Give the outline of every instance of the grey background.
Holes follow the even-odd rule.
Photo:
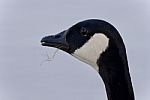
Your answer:
[[[0,0],[0,100],[107,100],[103,82],[97,73],[90,66],[79,61],[68,54],[61,51],[57,53],[53,61],[44,62],[43,64],[40,63],[47,59],[46,52],[51,56],[56,49],[50,48],[45,48],[40,45],[40,41],[43,36],[51,34],[55,34],[63,30],[68,28],[74,24],[78,22],[86,19],[93,18],[103,19],[111,23],[118,29],[122,36],[124,40],[126,45],[130,69],[133,84],[136,98],[136,100],[150,100],[150,67],[149,69],[150,61],[150,45],[149,47],[150,41],[149,39],[150,35],[150,0],[88,0],[31,0]]]

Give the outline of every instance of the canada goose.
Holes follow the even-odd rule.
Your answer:
[[[43,38],[42,37],[41,44],[44,46],[52,47],[60,49],[72,55],[78,59],[92,66],[99,74],[104,82],[107,94],[108,100],[134,100],[134,95],[130,76],[127,59],[125,46],[121,37],[119,33],[114,26],[113,26],[109,23],[105,21],[96,19],[90,19],[78,23],[74,25],[68,29],[56,35],[47,36]]]

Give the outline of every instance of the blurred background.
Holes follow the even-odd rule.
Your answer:
[[[74,24],[80,21],[91,18],[103,19],[109,22],[115,26],[123,37],[127,50],[129,64],[136,100],[150,100],[150,55],[150,45],[149,47],[150,39],[150,1],[148,0],[103,0],[93,0],[89,1],[85,0],[0,0],[0,100],[69,100],[107,100],[107,98],[103,82],[95,70],[94,70],[88,65],[79,61],[68,54],[62,51],[58,51],[52,61],[46,61],[48,53],[51,58],[56,49],[52,48],[42,47],[40,43],[41,38],[46,35],[55,34],[68,28]]]

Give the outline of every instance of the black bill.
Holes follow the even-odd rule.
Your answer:
[[[66,41],[66,36],[67,32],[65,31],[64,31],[60,33],[59,34],[47,36],[43,38],[42,38],[41,42],[42,46],[45,46],[57,48],[65,51],[68,51],[69,47],[68,43]]]

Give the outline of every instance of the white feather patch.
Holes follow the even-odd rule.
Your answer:
[[[109,38],[103,34],[101,33],[95,33],[94,36],[93,36],[80,48],[76,50],[75,51],[73,54],[73,56],[86,63],[90,65],[97,71],[99,70],[99,68],[96,62],[97,62],[98,59],[103,52],[107,49],[109,41]]]

